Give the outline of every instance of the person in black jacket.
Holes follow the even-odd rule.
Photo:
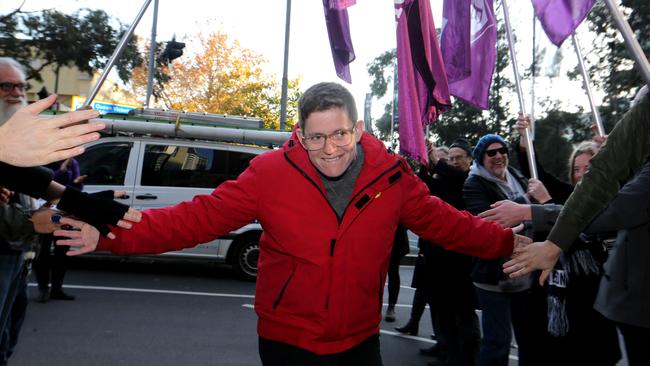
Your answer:
[[[541,342],[545,333],[545,301],[541,292],[534,289],[534,282],[532,276],[515,279],[508,278],[503,272],[501,267],[505,260],[485,260],[477,259],[474,264],[472,275],[482,313],[482,324],[483,334],[479,355],[479,365],[507,366],[513,329],[518,346],[519,365],[528,365],[536,363],[543,348]],[[528,180],[517,170],[509,166],[509,151],[507,143],[498,135],[488,134],[480,139],[473,151],[474,162],[463,188],[463,196],[469,212],[476,215],[491,208],[491,205],[498,201],[508,200],[521,203],[537,202],[534,197],[528,197]],[[536,197],[543,202],[547,197]]]

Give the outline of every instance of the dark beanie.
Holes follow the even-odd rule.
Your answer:
[[[467,153],[468,156],[472,156],[472,148],[470,144],[467,140],[462,138],[457,138],[459,139],[454,140],[450,146],[449,145],[450,150],[452,148],[459,148],[463,150]]]
[[[474,161],[478,164],[483,165],[482,159],[484,154],[487,147],[493,143],[499,143],[507,148],[508,146],[506,142],[499,135],[493,134],[487,134],[480,138],[473,151],[473,157]]]

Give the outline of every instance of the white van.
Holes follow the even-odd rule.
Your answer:
[[[248,165],[250,160],[269,149],[248,145],[202,141],[172,137],[159,138],[143,135],[131,134],[127,136],[104,137],[86,145],[86,152],[77,158],[82,175],[87,175],[84,185],[84,191],[95,192],[109,189],[117,191],[125,191],[126,195],[120,199],[124,203],[137,209],[169,206],[187,200],[198,194],[209,194],[217,186],[227,180],[235,179]],[[223,262],[230,264],[239,277],[249,280],[255,280],[257,273],[257,263],[259,252],[259,238],[263,228],[257,223],[251,223],[223,237],[208,243],[200,244],[193,248],[162,254],[168,256]]]

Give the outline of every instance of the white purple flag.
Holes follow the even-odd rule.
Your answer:
[[[334,1],[327,0],[323,0],[323,4],[325,13],[325,17],[329,40],[336,71],[338,77],[351,84],[351,76],[349,68],[349,64],[355,59],[355,55],[351,39],[350,33],[348,13],[346,8],[339,9],[332,6]],[[341,3],[346,1],[338,1]]]
[[[588,14],[596,0],[532,0],[535,14],[540,21],[542,27],[553,44],[559,47],[568,36],[571,35]]]
[[[450,94],[480,109],[489,109],[489,91],[496,63],[496,46],[497,30],[493,7],[493,0],[471,0],[468,12],[454,13],[463,15],[463,17],[449,17],[443,31],[443,38],[447,29],[456,29],[469,27],[470,31],[469,40],[469,47],[465,44],[457,44],[455,49],[452,44],[443,49],[443,52],[462,53],[469,49],[470,59],[469,75],[464,78],[459,78],[460,72],[454,75],[454,80],[449,82]],[[464,60],[465,55],[454,58]]]
[[[471,0],[444,0],[443,7],[443,14],[440,38],[440,46],[449,84],[450,83],[467,78],[471,72],[470,32],[471,28],[470,15]]]
[[[416,160],[426,163],[428,159],[424,138],[424,126],[438,119],[439,114],[448,109],[451,105],[449,94],[448,85],[431,10],[429,0],[395,0],[395,10],[397,25],[398,99],[399,130],[400,152]]]

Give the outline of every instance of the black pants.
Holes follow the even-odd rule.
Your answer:
[[[68,265],[68,258],[66,254],[70,246],[59,246],[53,242],[60,238],[55,238],[51,235],[41,235],[40,242],[40,249],[37,257],[33,264],[33,267],[40,290],[47,290],[51,281],[51,288],[56,291],[61,290],[64,278]],[[52,251],[51,246],[54,246]]]
[[[630,366],[650,365],[650,352],[647,347],[650,346],[650,329],[626,324],[620,323],[616,323],[623,336],[628,362]]]
[[[449,303],[442,306],[438,306],[434,311],[437,323],[436,335],[447,365],[454,366],[473,366],[477,364],[480,340],[480,334],[478,318],[472,306],[449,306]]]
[[[268,340],[261,337],[259,339],[259,353],[263,366],[382,366],[380,351],[379,335],[377,334],[367,339],[358,345],[346,351],[338,353],[325,355],[319,355],[301,348],[280,342]]]
[[[400,288],[400,276],[399,269],[401,257],[392,257],[389,264],[387,276],[388,278],[388,304],[394,306],[397,302],[399,294]]]

